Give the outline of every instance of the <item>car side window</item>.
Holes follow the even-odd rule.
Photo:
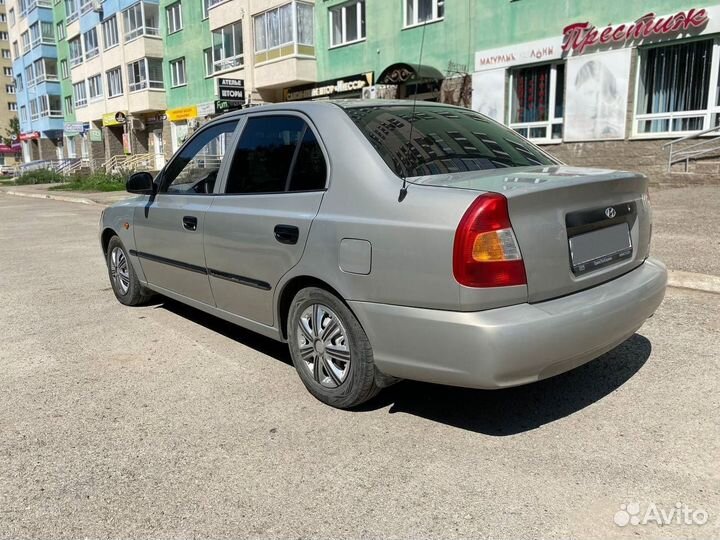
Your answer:
[[[239,122],[235,120],[214,125],[198,133],[190,141],[173,159],[163,174],[163,183],[161,189],[163,193],[188,195],[199,194],[209,194],[213,192],[219,170],[228,144]]]
[[[226,194],[275,193],[289,191],[324,189],[326,181],[326,167],[324,155],[314,134],[305,121],[298,116],[279,115],[254,117],[249,119],[241,135],[228,175]]]

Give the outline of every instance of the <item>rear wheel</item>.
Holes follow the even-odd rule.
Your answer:
[[[107,261],[108,271],[112,287],[116,297],[123,305],[134,306],[145,303],[152,295],[147,292],[141,285],[129,259],[127,252],[119,237],[113,236],[108,243],[107,254]]]
[[[337,408],[352,408],[374,397],[381,390],[377,383],[377,374],[373,359],[372,347],[362,327],[347,306],[331,293],[319,288],[306,288],[297,293],[291,305],[288,320],[288,331],[289,345],[294,365],[305,386],[317,399]]]

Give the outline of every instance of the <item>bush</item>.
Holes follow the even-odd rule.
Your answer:
[[[59,173],[50,169],[38,169],[23,173],[15,179],[15,184],[18,185],[42,184],[51,183],[57,183],[64,182],[65,178]]]
[[[126,177],[123,175],[98,171],[89,173],[77,173],[66,178],[66,184],[55,186],[50,189],[63,190],[88,191],[121,191],[125,189]]]

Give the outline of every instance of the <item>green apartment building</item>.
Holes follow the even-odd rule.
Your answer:
[[[662,145],[671,140],[705,130],[720,123],[720,4],[706,0],[645,0],[641,2],[581,0],[521,0],[500,2],[493,0],[330,0],[318,3],[316,10],[318,83],[286,91],[288,99],[314,99],[326,97],[413,97],[468,106],[512,127],[569,164],[640,169],[661,179],[667,174],[667,155]],[[368,85],[346,84],[363,78]]]

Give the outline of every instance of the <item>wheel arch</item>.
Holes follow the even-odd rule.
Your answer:
[[[113,229],[109,227],[105,227],[101,234],[101,243],[103,254],[107,256],[107,249],[110,241],[113,236],[119,236],[119,234]]]
[[[351,312],[353,311],[342,296],[337,289],[321,279],[308,275],[300,275],[292,278],[285,283],[282,287],[277,304],[278,328],[282,339],[287,340],[288,336],[288,322],[290,306],[295,295],[302,289],[310,287],[316,287],[327,291],[335,296],[349,308]]]

